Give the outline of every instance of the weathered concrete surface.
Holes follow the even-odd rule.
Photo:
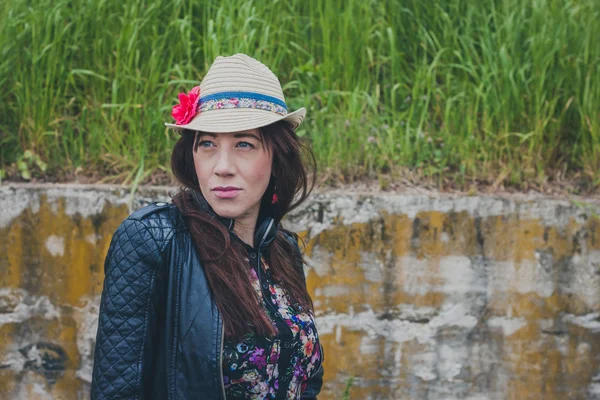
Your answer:
[[[600,399],[600,220],[565,200],[344,193],[319,194],[288,219],[286,226],[303,234],[307,243],[306,255],[313,268],[307,271],[309,287],[317,308],[318,326],[325,348],[326,381],[321,399],[340,399],[350,376],[355,378],[350,392],[353,399]],[[71,399],[88,397],[99,298],[103,276],[103,261],[113,232],[128,213],[128,190],[111,187],[59,186],[0,186],[0,399]],[[142,188],[132,203],[133,209],[153,200],[167,201],[174,188]],[[599,204],[591,204],[591,209],[600,212]]]

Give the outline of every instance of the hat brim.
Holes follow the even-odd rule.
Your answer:
[[[257,109],[232,108],[230,109],[220,109],[207,111],[199,113],[192,121],[185,125],[181,125],[165,123],[165,125],[181,134],[185,130],[219,133],[234,132],[242,131],[259,128],[283,120],[291,123],[294,130],[302,123],[306,114],[306,108],[301,108],[284,116],[269,111]]]

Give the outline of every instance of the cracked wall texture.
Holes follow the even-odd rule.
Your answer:
[[[600,399],[600,220],[593,215],[600,210],[598,203],[585,210],[567,201],[524,197],[460,197],[444,195],[361,194],[341,191],[316,194],[284,222],[287,227],[300,233],[306,242],[305,255],[312,267],[306,270],[309,289],[315,302],[319,330],[325,349],[325,383],[320,400],[339,399],[351,381],[351,399]],[[130,211],[150,201],[167,201],[175,188],[141,188],[133,199],[126,189],[104,186],[48,185],[13,185],[0,187],[0,399],[88,399],[99,299],[102,287],[104,258],[113,232]]]

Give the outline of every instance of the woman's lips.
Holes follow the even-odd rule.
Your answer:
[[[219,198],[226,199],[232,198],[236,197],[241,190],[242,189],[228,188],[226,189],[213,189],[214,194]]]

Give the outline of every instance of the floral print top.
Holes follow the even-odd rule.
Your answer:
[[[277,332],[274,338],[261,337],[250,333],[245,335],[239,343],[233,343],[226,338],[224,342],[223,355],[223,378],[227,400],[236,399],[300,399],[308,380],[317,372],[322,360],[322,353],[315,324],[314,317],[311,312],[296,304],[292,305],[284,289],[272,278],[269,267],[263,258],[259,263],[254,249],[248,250],[250,257],[249,261],[251,266],[250,272],[251,282]]]

